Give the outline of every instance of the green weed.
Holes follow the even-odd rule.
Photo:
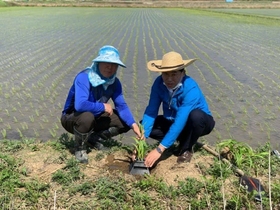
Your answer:
[[[1,182],[0,188],[3,193],[3,191],[10,192],[15,192],[15,189],[22,186],[22,184],[20,180],[20,175],[19,166],[23,163],[11,156],[3,154],[0,154],[0,184]]]
[[[68,186],[69,185],[73,182],[78,180],[83,179],[84,175],[80,170],[78,161],[73,157],[66,162],[66,166],[62,169],[55,172],[52,176],[52,181],[54,181],[60,184]]]
[[[3,142],[0,144],[0,148],[2,152],[9,152],[13,153],[18,151],[24,148],[23,145],[24,144],[20,141],[19,141],[4,140],[0,142]]]
[[[217,144],[217,147],[221,150],[224,148],[228,148],[230,155],[232,158],[232,160],[230,160],[233,164],[239,168],[248,168],[248,169],[257,167],[255,163],[263,160],[268,157],[268,152],[263,151],[261,152],[254,151],[249,145],[243,142],[239,142],[233,139],[226,139],[228,140],[224,140]]]
[[[131,193],[133,204],[133,205],[138,206],[146,207],[150,206],[152,202],[151,201],[152,198],[146,193],[140,191],[136,189]]]
[[[33,205],[34,203],[38,203],[40,198],[45,197],[43,198],[48,198],[49,196],[49,189],[50,185],[46,183],[42,183],[38,181],[34,180],[33,181],[25,183],[24,188],[25,186],[26,192],[25,190],[22,194],[26,200],[31,204],[29,205]]]
[[[204,186],[203,183],[193,178],[186,178],[185,181],[179,181],[178,184],[179,184],[178,189],[178,193],[186,196],[190,198],[195,197],[196,197],[203,187]]]
[[[70,188],[69,190],[69,194],[72,195],[78,193],[80,193],[82,195],[88,195],[92,193],[93,191],[94,193],[94,189],[95,185],[94,182],[88,181],[85,182],[81,184],[77,185],[76,185]]]
[[[96,180],[95,181],[95,193],[96,199],[97,199],[101,202],[104,207],[108,207],[110,206],[106,206],[110,203],[112,205],[117,206],[126,201],[127,195],[127,190],[125,186],[125,180],[119,176],[117,177],[119,178],[105,177],[101,177]]]
[[[215,159],[214,163],[208,168],[206,173],[216,178],[218,178],[222,177],[223,179],[227,179],[231,174],[232,176],[233,171],[232,168],[229,167],[228,164],[226,164],[222,162],[217,159]]]

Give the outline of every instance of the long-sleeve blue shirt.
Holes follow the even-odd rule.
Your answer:
[[[88,74],[87,70],[82,70],[75,78],[73,84],[70,89],[62,112],[63,114],[70,113],[75,111],[80,112],[90,112],[96,117],[100,116],[101,114],[105,112],[105,108],[103,103],[107,103],[111,98],[113,102],[115,107],[120,117],[130,128],[135,121],[129,108],[124,98],[122,91],[122,86],[118,78],[115,78],[115,82],[111,85],[105,90],[102,85],[96,86],[98,87],[93,87],[90,83],[88,78]]]
[[[165,148],[169,148],[176,140],[179,135],[183,129],[187,121],[190,112],[195,109],[200,109],[206,113],[211,115],[208,105],[204,96],[201,90],[196,82],[190,77],[186,75],[182,80],[182,85],[170,96],[169,92],[163,81],[162,76],[158,76],[152,86],[150,98],[148,106],[147,106],[143,116],[142,122],[143,128],[144,126],[145,137],[148,138],[150,134],[156,117],[157,117],[160,105],[162,104],[163,114],[165,118],[174,121],[161,143]]]

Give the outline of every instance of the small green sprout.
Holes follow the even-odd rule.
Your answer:
[[[137,159],[142,160],[143,160],[146,154],[148,147],[148,146],[145,140],[139,140],[135,138],[134,137],[135,141],[135,144],[133,144],[137,153]]]
[[[135,140],[135,144],[133,144],[135,148],[137,156],[137,159],[142,160],[144,160],[144,158],[147,152],[148,148],[148,146],[145,140],[141,140],[140,138],[140,140],[134,137],[133,139]],[[141,126],[140,122],[138,125],[140,130],[141,135],[144,136],[144,129],[142,124]]]

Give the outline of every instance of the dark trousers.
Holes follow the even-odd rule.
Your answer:
[[[114,113],[110,116],[106,113],[105,113],[100,116],[96,118],[91,112],[75,112],[70,114],[66,114],[61,116],[61,123],[65,130],[73,134],[74,134],[74,126],[77,131],[78,131],[82,133],[87,133],[91,131],[92,130],[96,132],[106,130],[111,127],[115,127],[119,129],[118,130],[119,134],[126,132],[130,130],[130,127],[125,124],[120,118],[116,110],[114,110]]]
[[[212,116],[207,114],[201,110],[200,109],[196,109],[192,111],[191,111],[184,127],[177,139],[180,143],[179,146],[181,150],[181,154],[182,153],[186,151],[191,151],[193,146],[197,141],[199,137],[209,134],[213,129],[215,125],[215,122]],[[170,127],[173,123],[174,122],[165,118],[161,115],[159,115],[156,119],[151,133],[149,137],[150,137],[157,140],[162,140],[166,134],[169,130]]]

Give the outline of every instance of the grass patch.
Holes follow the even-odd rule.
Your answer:
[[[0,0],[0,7],[6,7],[8,5],[6,3]]]

